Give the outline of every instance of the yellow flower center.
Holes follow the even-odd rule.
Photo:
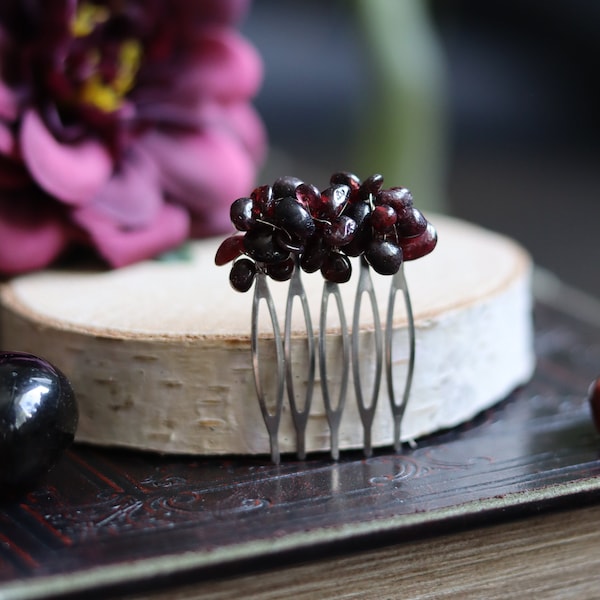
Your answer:
[[[141,64],[142,52],[142,45],[136,39],[127,39],[120,43],[114,75],[109,81],[98,70],[102,57],[100,51],[96,48],[91,48],[88,53],[87,58],[94,71],[81,85],[77,95],[77,101],[93,106],[107,113],[116,111],[122,106],[126,95],[134,86],[137,73]],[[85,2],[81,2],[78,7],[77,12],[71,26],[71,31],[75,37],[86,37],[93,33],[96,27],[106,22],[110,17],[108,8]]]

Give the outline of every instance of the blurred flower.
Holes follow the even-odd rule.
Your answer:
[[[255,50],[233,27],[246,9],[246,0],[3,0],[0,9],[0,272],[10,274],[45,267],[73,243],[92,246],[112,266],[119,267],[173,248],[190,236],[210,235],[230,230],[228,205],[251,187],[265,147],[263,126],[249,103],[261,80],[261,62]]]

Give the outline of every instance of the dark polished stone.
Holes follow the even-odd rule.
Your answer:
[[[78,409],[71,385],[63,373],[46,361],[34,355],[18,352],[1,352],[0,357],[0,495],[4,485],[17,486],[30,484],[48,471],[56,462],[62,453],[73,441],[78,421]]]

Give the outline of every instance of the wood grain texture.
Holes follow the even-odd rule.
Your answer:
[[[238,576],[232,575],[224,579],[180,587],[174,586],[166,592],[120,595],[121,600],[227,600],[241,595],[247,600],[313,600],[323,598],[330,600],[372,599],[433,600],[505,600],[509,598],[528,598],[593,600],[598,597],[598,581],[593,575],[600,569],[600,528],[595,526],[600,520],[600,505],[536,516],[531,518],[403,543],[401,539],[393,546],[308,562],[290,567]]]
[[[213,259],[218,240],[196,243],[193,262],[181,264],[150,262],[111,272],[62,271],[46,272],[15,279],[3,287],[0,297],[2,304],[2,345],[41,355],[57,365],[70,377],[79,401],[81,417],[77,438],[82,441],[176,453],[219,454],[268,454],[268,438],[256,400],[249,345],[251,295],[234,293],[229,287],[226,269],[214,267]],[[504,397],[531,376],[533,365],[530,277],[531,263],[526,253],[510,240],[458,221],[440,216],[434,219],[440,233],[440,245],[432,255],[407,266],[417,328],[417,354],[411,399],[403,424],[403,439],[410,440],[467,420]],[[307,430],[308,451],[329,450],[330,436],[317,374],[314,398]],[[305,334],[299,310],[294,312],[292,359],[298,400],[303,401],[307,383]],[[395,389],[403,389],[408,353],[406,317],[398,301],[393,346]],[[360,324],[364,390],[371,390],[375,370],[372,352],[373,316],[366,300],[362,305]],[[340,448],[360,448],[364,440],[351,381],[340,436]],[[328,325],[327,347],[328,381],[334,393],[339,386],[340,320],[332,313]],[[386,386],[381,386],[373,428],[374,446],[390,445],[393,431]],[[270,393],[276,386],[272,344],[268,340],[269,327],[261,320],[265,387]],[[323,282],[318,275],[304,277],[313,323],[317,324]],[[295,434],[290,414],[285,403],[279,439],[283,453],[295,450]],[[374,277],[381,312],[386,309],[389,278]],[[287,284],[271,286],[279,315],[283,319]],[[351,315],[356,280],[342,287],[346,309]]]

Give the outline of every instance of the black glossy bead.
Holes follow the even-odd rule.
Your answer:
[[[0,357],[0,496],[3,486],[18,486],[31,484],[50,469],[73,440],[78,422],[78,410],[74,394],[69,382],[62,372],[46,361],[31,354],[19,352],[1,352]]]

